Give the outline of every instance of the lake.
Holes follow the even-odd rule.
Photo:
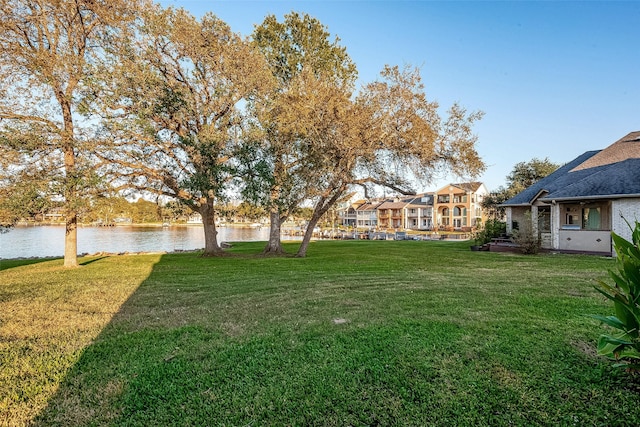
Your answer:
[[[111,253],[130,252],[191,250],[204,248],[204,237],[202,225],[155,227],[126,226],[104,227],[78,227],[78,253],[113,252]],[[0,234],[0,258],[18,258],[64,256],[64,226],[19,226],[12,229],[7,233]],[[269,227],[246,228],[234,227],[219,227],[218,232],[218,242],[229,241],[268,241]]]

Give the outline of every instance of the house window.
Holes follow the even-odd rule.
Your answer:
[[[607,203],[585,203],[581,204],[570,205],[565,208],[564,223],[561,225],[562,229],[577,230],[591,230],[595,231],[602,230],[610,230],[610,224],[609,216],[610,208]]]
[[[458,207],[454,207],[453,211],[453,215],[456,216],[461,216],[461,209]]]
[[[577,230],[581,229],[581,216],[580,209],[575,207],[567,207],[565,215],[565,223],[562,228],[564,229]]]
[[[593,207],[591,208],[585,208],[581,211],[583,212],[582,219],[582,228],[586,230],[602,230],[601,211],[601,207]]]

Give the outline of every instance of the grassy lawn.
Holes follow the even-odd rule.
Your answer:
[[[471,426],[494,425],[640,425],[640,384],[595,355],[595,342],[604,328],[585,314],[611,314],[612,308],[593,288],[594,280],[604,277],[613,260],[591,256],[561,255],[524,256],[504,253],[471,252],[465,242],[326,241],[311,244],[308,259],[255,257],[263,243],[237,243],[227,258],[205,259],[189,254],[118,256],[84,259],[82,269],[63,270],[61,260],[33,261],[1,261],[0,283],[0,425],[116,425],[139,426],[182,425],[204,426],[323,425]]]

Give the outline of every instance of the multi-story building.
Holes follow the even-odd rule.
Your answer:
[[[377,208],[384,202],[379,200],[371,200],[373,201],[368,201],[362,204],[356,208],[356,227],[361,228],[373,229],[378,227],[378,221]]]
[[[413,230],[433,230],[433,194],[428,194],[424,194],[418,195],[408,200],[408,202],[404,208],[404,223],[403,228]]]
[[[435,225],[442,230],[451,230],[470,231],[480,224],[484,222],[485,218],[481,204],[482,200],[489,192],[482,182],[470,182],[468,183],[450,184],[436,191],[434,202],[434,210],[436,217]]]
[[[378,227],[381,229],[399,229],[404,228],[404,213],[405,215],[404,209],[409,201],[398,199],[385,200],[385,201],[377,207]]]
[[[418,195],[365,201],[361,200],[352,204],[343,206],[338,212],[341,224],[346,226],[350,225],[365,229],[426,231],[431,230],[464,231],[468,232],[472,230],[485,220],[481,204],[482,199],[488,192],[483,183],[477,182],[450,184],[433,193],[423,193]]]
[[[340,225],[348,227],[353,227],[357,225],[357,216],[356,211],[358,207],[366,203],[366,200],[359,200],[353,203],[348,203],[341,206],[337,209],[337,213],[339,217],[339,221]]]

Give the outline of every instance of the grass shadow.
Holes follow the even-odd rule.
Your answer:
[[[108,258],[107,256],[99,256],[99,257],[88,259],[79,263],[79,265],[84,266],[86,266],[95,262]]]
[[[0,271],[18,267],[40,263],[45,262],[61,259],[63,257],[53,257],[49,258],[36,258],[14,259],[0,259]]]

